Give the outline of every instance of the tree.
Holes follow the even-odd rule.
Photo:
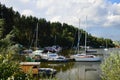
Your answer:
[[[111,54],[101,65],[102,73],[102,77],[101,75],[102,79],[103,80],[120,80],[120,53],[119,52],[115,52]]]
[[[0,40],[3,36],[4,28],[4,20],[2,19],[0,19]]]

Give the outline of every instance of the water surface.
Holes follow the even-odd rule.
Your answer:
[[[97,51],[98,55],[96,56],[99,56],[103,59],[102,62],[41,62],[41,65],[39,66],[43,67],[47,67],[56,69],[58,72],[55,77],[59,80],[101,80],[100,77],[101,72],[100,67],[100,65],[104,60],[105,59],[109,56],[109,54],[113,52],[114,53],[116,51],[120,51],[119,49],[109,49],[108,51],[104,51],[104,49],[98,49]]]

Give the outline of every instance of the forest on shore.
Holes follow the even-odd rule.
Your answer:
[[[47,46],[58,45],[65,48],[70,48],[77,45],[78,28],[76,26],[70,25],[66,23],[54,22],[47,21],[46,19],[42,18],[39,19],[39,18],[32,16],[28,16],[22,15],[18,12],[13,10],[13,8],[11,7],[9,8],[4,5],[0,3],[0,47],[6,48],[7,44],[11,45],[15,44],[19,44],[27,48],[35,46],[35,40],[36,36],[35,31],[36,33],[36,27],[38,23],[38,35],[37,46],[42,48],[43,47]],[[106,45],[106,40],[107,42],[107,46],[110,47],[114,47],[113,41],[110,39],[100,38],[93,36],[85,31],[81,29],[79,29],[80,33],[80,45],[83,46],[84,46],[85,42],[85,34],[87,34],[87,46],[92,46],[90,47],[96,48],[105,47]]]

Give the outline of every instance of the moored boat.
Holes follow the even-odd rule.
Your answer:
[[[38,69],[39,71],[39,75],[43,77],[54,77],[56,75],[57,71],[55,69],[51,68],[40,68]]]
[[[95,61],[93,62],[100,61],[101,61],[101,58],[99,57],[97,57],[93,55],[80,54],[77,54],[73,55],[70,57],[76,61],[86,62],[90,62]]]
[[[51,60],[50,59],[47,61],[51,61],[60,62],[67,62],[68,60],[66,57],[62,56],[57,56],[57,57]]]
[[[74,59],[76,61],[92,61],[90,62],[95,61],[101,61],[101,58],[94,55],[88,55],[86,54],[87,48],[86,49],[87,43],[87,34],[85,32],[85,53],[81,53],[80,55],[79,51],[80,53],[79,49],[80,51],[79,47],[80,37],[79,38],[80,34],[79,29],[78,31],[78,39],[77,50],[77,54],[70,56],[70,58]],[[79,21],[79,23],[80,23],[80,22]],[[80,25],[79,26],[80,28]]]

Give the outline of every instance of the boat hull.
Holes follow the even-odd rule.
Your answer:
[[[67,62],[69,60],[67,59],[63,59],[59,60],[61,59],[56,59],[52,60],[48,59],[49,62]]]
[[[97,53],[97,51],[95,50],[87,50],[86,53]]]
[[[73,59],[75,59],[75,61],[88,62],[96,62],[101,61],[101,58],[97,57],[93,58],[81,58],[77,57]]]

